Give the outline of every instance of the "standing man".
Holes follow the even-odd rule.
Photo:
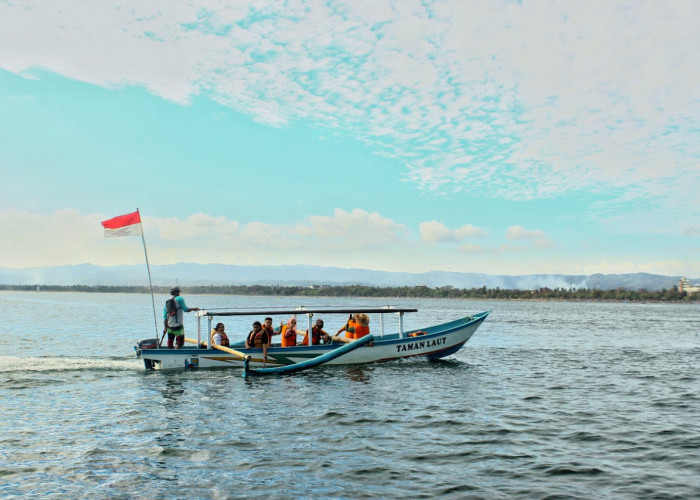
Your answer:
[[[180,289],[177,285],[170,289],[171,298],[166,301],[163,314],[164,320],[164,335],[167,331],[168,336],[168,340],[167,344],[169,349],[173,349],[173,341],[175,341],[175,346],[178,350],[184,346],[184,333],[183,312],[199,311],[199,307],[188,308],[185,303],[184,299],[180,295]]]

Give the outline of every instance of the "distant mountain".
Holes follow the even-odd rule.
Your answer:
[[[302,265],[280,266],[240,266],[234,265],[182,263],[178,264],[150,266],[154,285],[167,286],[177,282],[182,285],[308,285],[358,285],[399,287],[424,285],[430,287],[449,286],[466,289],[479,287],[523,290],[545,288],[560,289],[596,288],[602,290],[621,288],[636,290],[645,289],[651,291],[669,289],[678,284],[680,276],[667,276],[644,273],[624,274],[565,275],[559,274],[505,275],[435,271],[423,273],[405,273]],[[0,284],[15,285],[143,285],[148,283],[145,264],[141,265],[101,267],[89,264],[41,268],[9,269],[0,268]]]

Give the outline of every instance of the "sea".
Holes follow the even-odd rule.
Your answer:
[[[700,304],[326,298],[184,295],[188,306],[211,309],[396,306],[417,308],[420,312],[406,315],[405,328],[419,328],[488,310],[491,314],[461,351],[442,361],[414,359],[364,366],[326,366],[288,376],[243,378],[240,369],[146,371],[132,349],[136,341],[156,336],[166,296],[155,296],[156,322],[151,295],[0,291],[0,498],[216,498],[485,498],[679,498],[700,498]],[[229,320],[224,321],[232,341],[245,338],[251,318]],[[187,336],[196,335],[197,323],[194,313],[186,315]],[[345,318],[327,316],[326,331],[339,329]],[[387,331],[397,327],[389,317],[384,323]],[[376,333],[378,318],[371,319]]]

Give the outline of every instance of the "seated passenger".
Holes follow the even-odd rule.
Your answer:
[[[324,323],[322,319],[316,319],[316,324],[312,328],[312,345],[326,344],[331,342],[330,336],[327,332],[323,330]],[[304,335],[303,340],[300,345],[308,345],[308,329]]]
[[[356,323],[352,313],[351,315],[350,313],[348,320],[345,325],[339,329],[333,339],[349,328],[354,328],[354,327]]]
[[[248,335],[245,342],[245,346],[247,349],[256,348],[262,348],[263,352],[263,356],[265,361],[267,360],[267,351],[269,343],[269,338],[267,333],[262,327],[261,323],[256,320],[253,324],[253,329]]]
[[[270,345],[272,345],[273,337],[275,335],[279,335],[283,326],[281,325],[276,331],[272,325],[273,321],[271,317],[266,317],[262,326],[262,328],[268,335]]]
[[[291,316],[286,325],[281,326],[281,346],[285,347],[296,346],[296,341],[297,331],[296,326],[297,322],[295,318]]]
[[[363,313],[358,313],[351,316],[345,326],[339,330],[337,334],[333,337],[333,341],[348,343],[365,336],[370,333],[369,324],[369,317]],[[345,331],[345,337],[340,337],[340,333]]]
[[[211,337],[211,345],[219,345],[227,347],[231,346],[230,345],[229,340],[225,332],[225,328],[223,323],[217,323],[214,329],[212,329],[210,337]]]

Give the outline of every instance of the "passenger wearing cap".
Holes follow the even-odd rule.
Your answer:
[[[332,340],[346,343],[350,343],[354,340],[364,337],[370,333],[369,324],[369,318],[367,314],[363,313],[356,313],[358,314],[351,315],[347,323],[338,332],[333,338]],[[344,331],[346,336],[341,338],[340,334]]]
[[[326,344],[331,342],[331,338],[327,331],[323,331],[324,322],[320,318],[316,320],[316,324],[312,328],[312,345]],[[303,340],[300,345],[308,345],[308,329],[304,335]]]
[[[180,296],[180,289],[177,285],[170,289],[171,298],[166,301],[163,313],[164,321],[164,327],[163,334],[168,333],[168,348],[172,349],[174,346],[179,349],[183,347],[184,343],[184,333],[183,312],[200,311],[197,307],[190,308],[186,306],[184,298]]]

